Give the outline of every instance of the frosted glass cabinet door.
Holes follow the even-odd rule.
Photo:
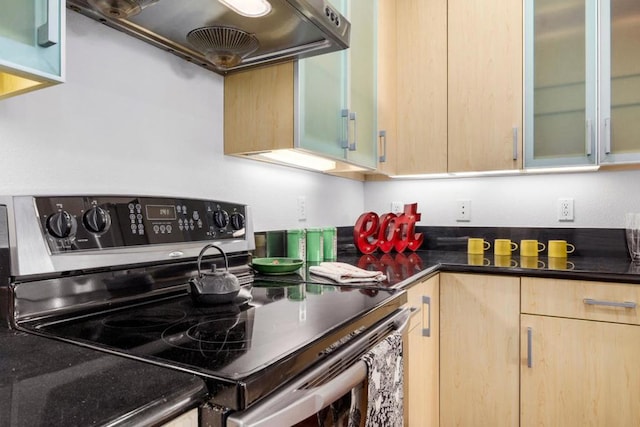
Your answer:
[[[342,146],[347,123],[341,116],[341,112],[346,106],[346,52],[345,50],[303,59],[298,62],[297,72],[298,88],[298,105],[296,110],[299,115],[299,147],[315,152],[323,153],[335,158],[345,159],[345,150]]]
[[[350,125],[350,139],[353,146],[355,140],[355,150],[347,150],[347,159],[352,162],[372,168],[377,167],[377,88],[375,71],[377,63],[375,29],[377,9],[377,1],[367,0],[350,0],[349,18],[353,28],[357,28],[357,31],[352,31],[351,35],[349,63],[350,76],[349,91],[349,100],[350,112],[357,114]]]
[[[9,71],[14,71],[18,74],[26,76],[36,75],[50,80],[61,81],[62,69],[62,55],[64,0],[4,0],[0,13],[0,72]]]
[[[640,2],[631,0],[611,0],[610,4],[603,2],[601,14],[602,40],[603,56],[611,62],[605,62],[602,70],[601,109],[602,113],[601,124],[601,163],[624,163],[640,161]]]
[[[296,109],[299,116],[299,133],[298,142],[300,147],[319,153],[323,153],[335,158],[342,159],[346,158],[345,150],[342,146],[345,136],[347,121],[341,117],[341,112],[346,106],[348,101],[346,92],[348,83],[347,72],[347,59],[348,49],[328,54],[302,59],[298,63],[297,71],[298,105]],[[343,15],[347,15],[347,0],[332,0],[331,4]]]
[[[350,49],[299,60],[297,64],[296,73],[298,127],[297,145],[302,148],[373,169],[377,166],[377,110],[375,65],[376,57],[375,20],[377,12],[377,1],[365,0],[335,0],[331,3],[350,20],[351,24]]]
[[[594,164],[596,160],[595,144],[597,131],[596,112],[596,20],[597,4],[595,0],[526,0],[525,5],[525,154],[525,167],[583,165]]]

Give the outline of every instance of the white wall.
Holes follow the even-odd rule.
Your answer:
[[[247,203],[254,207],[256,230],[328,225],[353,225],[362,211],[389,212],[391,201],[418,202],[423,225],[590,227],[623,227],[623,214],[628,211],[640,211],[640,172],[633,171],[531,176],[464,178],[423,181],[404,181],[362,183],[349,180],[223,156],[223,78],[73,12],[67,11],[67,83],[0,102],[0,194],[94,193],[163,195],[211,198]],[[556,218],[558,197],[575,198],[575,222],[559,223]],[[460,199],[471,199],[471,223],[455,222],[456,201]],[[296,215],[296,200],[301,194],[307,198],[308,221],[298,222]]]
[[[255,229],[260,230],[282,229],[295,226],[352,225],[364,208],[362,183],[324,175],[223,156],[223,77],[203,69],[71,11],[67,11],[67,82],[60,85],[0,102],[0,194],[131,194],[199,197],[247,203],[253,206]],[[296,215],[297,196],[306,196],[308,216],[306,221],[299,222]]]
[[[418,210],[422,215],[420,225],[445,226],[516,226],[586,228],[624,228],[624,213],[629,212],[640,212],[640,171],[629,171],[605,172],[594,172],[545,175],[526,175],[476,178],[460,178],[429,180],[404,180],[387,183],[368,183],[365,187],[365,205],[367,209],[379,213],[390,212],[390,201],[399,201],[405,203],[418,203]],[[574,222],[558,222],[558,198],[574,198],[575,218]],[[456,222],[457,200],[471,200],[471,222]]]

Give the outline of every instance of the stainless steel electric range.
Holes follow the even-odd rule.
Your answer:
[[[409,316],[405,291],[344,287],[256,280],[249,265],[254,243],[251,209],[244,204],[183,198],[128,196],[62,196],[40,197],[23,196],[0,198],[0,204],[7,207],[11,261],[9,286],[0,286],[0,313],[5,326],[194,374],[205,380],[210,396],[199,406],[200,425],[223,426],[284,426],[310,422],[364,383],[367,369],[359,357],[389,335],[405,327]],[[190,298],[188,280],[197,274],[197,257],[202,247],[213,242],[227,254],[230,272],[238,277],[243,288],[233,302],[222,304],[200,304]],[[213,254],[203,259],[203,265],[225,266],[221,256]]]

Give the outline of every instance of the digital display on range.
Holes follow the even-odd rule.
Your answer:
[[[155,220],[173,220],[177,219],[175,206],[171,205],[145,205],[146,215],[147,219],[152,221]]]

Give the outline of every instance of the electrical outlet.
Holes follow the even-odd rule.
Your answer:
[[[558,221],[569,222],[574,221],[574,200],[570,198],[562,198],[558,200]]]
[[[457,208],[456,221],[461,222],[469,222],[471,219],[471,200],[457,200]]]
[[[391,201],[391,213],[398,214],[404,213],[403,212],[404,206],[402,202],[397,201],[393,201],[392,203]]]
[[[299,221],[303,221],[307,219],[306,198],[305,196],[298,196],[297,201],[297,205],[298,219]]]

